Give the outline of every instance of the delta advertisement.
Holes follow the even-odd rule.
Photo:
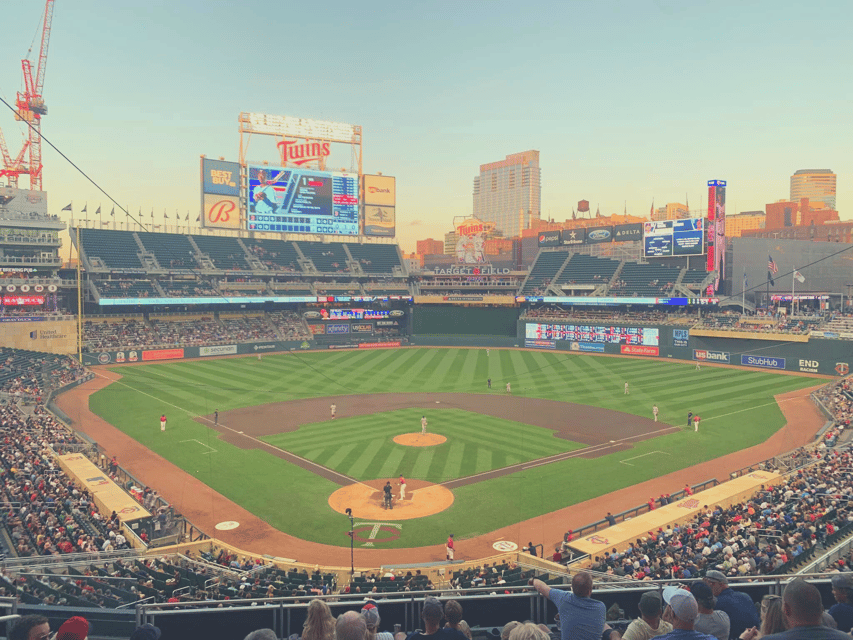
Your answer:
[[[641,241],[643,234],[643,223],[635,223],[633,224],[617,225],[613,227],[613,238],[614,242],[636,241]]]

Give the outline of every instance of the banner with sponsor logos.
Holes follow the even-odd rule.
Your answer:
[[[364,235],[378,237],[395,237],[396,218],[395,207],[391,206],[368,205],[364,205]]]
[[[2,346],[18,349],[47,352],[57,354],[74,354],[77,350],[77,327],[76,322],[69,320],[46,320],[42,318],[29,318],[23,317],[20,321],[12,315],[0,332],[2,339]]]
[[[613,226],[601,226],[599,227],[591,227],[586,229],[586,238],[585,243],[587,244],[608,243],[613,241]]]
[[[365,204],[376,205],[387,207],[395,207],[396,203],[396,178],[391,176],[369,175],[363,175],[364,201]]]
[[[688,347],[689,341],[689,329],[673,329],[673,347]]]
[[[239,199],[235,196],[231,196],[208,194],[203,194],[203,228],[240,229],[240,214]]]
[[[728,352],[708,350],[694,349],[693,352],[693,359],[699,361],[715,362],[729,364],[731,360],[730,353]]]
[[[577,229],[565,229],[561,231],[561,245],[576,245],[583,244],[586,239],[586,229],[582,228]]]
[[[553,230],[551,231],[546,231],[538,233],[538,243],[539,247],[555,247],[561,244],[561,230]]]
[[[570,350],[574,351],[598,353],[605,353],[605,345],[599,343],[577,342],[570,342]]]
[[[552,349],[556,349],[556,341],[550,340],[544,340],[526,339],[524,345],[527,348]]]
[[[370,323],[366,323],[364,324],[352,324],[351,327],[353,333],[373,333],[373,325]]]
[[[643,223],[633,223],[635,224],[615,225],[613,229],[613,238],[614,242],[634,241],[641,241],[643,236]]]
[[[202,158],[201,163],[202,179],[202,193],[222,195],[239,196],[240,192],[240,164],[238,163],[206,158]]]
[[[204,346],[199,348],[199,355],[203,357],[211,356],[230,355],[237,353],[237,344],[227,345]]]
[[[16,216],[33,214],[40,217],[44,217],[48,216],[47,195],[46,191],[27,190],[9,186],[0,186],[0,212],[7,212]]]
[[[743,354],[741,357],[741,365],[746,366],[763,368],[782,369],[786,369],[786,359],[770,356],[758,356]]]
[[[659,347],[643,345],[624,344],[620,346],[620,352],[624,355],[658,356],[659,356]]]

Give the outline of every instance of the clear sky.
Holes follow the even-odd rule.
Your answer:
[[[150,0],[143,2],[56,0],[45,87],[48,112],[42,132],[131,212],[199,213],[199,154],[238,160],[238,113],[260,112],[359,124],[364,127],[364,170],[397,176],[397,233],[404,250],[413,250],[415,239],[444,236],[454,217],[472,212],[472,183],[480,165],[529,148],[541,150],[543,217],[567,218],[578,199],[587,199],[604,213],[648,214],[650,206],[688,198],[693,209],[704,199],[707,179],[727,179],[729,212],[763,209],[765,203],[789,197],[789,175],[802,168],[830,168],[838,174],[838,207],[844,220],[853,216],[851,139],[853,5],[847,0],[802,3],[756,0],[501,1],[235,3],[218,0]],[[0,94],[8,101],[22,85],[20,63],[40,26],[44,0],[1,0]],[[44,183],[53,213],[73,200],[76,209],[113,206],[51,149],[44,150]],[[4,109],[0,121],[13,156],[20,147],[22,129]],[[276,161],[276,148],[253,142],[251,158]],[[40,34],[34,40],[33,60],[37,58]]]

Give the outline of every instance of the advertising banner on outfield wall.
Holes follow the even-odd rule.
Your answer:
[[[600,227],[592,227],[586,229],[586,235],[585,244],[609,243],[613,241],[613,226],[602,226]]]
[[[605,344],[574,341],[570,343],[570,350],[574,351],[598,353],[605,353]]]
[[[745,355],[741,355],[741,365],[745,366],[778,369],[786,369],[786,359],[769,356],[756,356],[743,354]]]
[[[142,361],[152,361],[174,359],[180,359],[184,358],[184,349],[180,348],[174,349],[150,350],[142,350]]]
[[[689,330],[685,329],[673,329],[673,347],[683,348],[688,347],[689,335]]]
[[[199,348],[199,354],[201,357],[225,355],[237,354],[237,344],[227,345],[205,346]]]
[[[526,348],[533,348],[556,349],[556,341],[550,340],[540,340],[526,339],[524,344]]]
[[[715,362],[729,364],[731,360],[730,353],[721,351],[693,349],[693,359],[700,361]]]
[[[644,345],[620,345],[620,352],[625,355],[659,356],[659,347],[648,346]]]

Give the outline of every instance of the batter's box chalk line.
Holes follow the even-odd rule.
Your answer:
[[[620,461],[620,463],[629,466],[635,466],[628,461],[639,459],[647,456],[655,454],[660,454],[668,456],[672,454],[662,451],[653,451]]]
[[[217,452],[217,450],[204,443],[203,443],[196,439],[189,439],[187,440],[180,441],[180,443],[195,442],[200,445],[211,450],[203,452],[202,451],[201,455],[205,455]]]

